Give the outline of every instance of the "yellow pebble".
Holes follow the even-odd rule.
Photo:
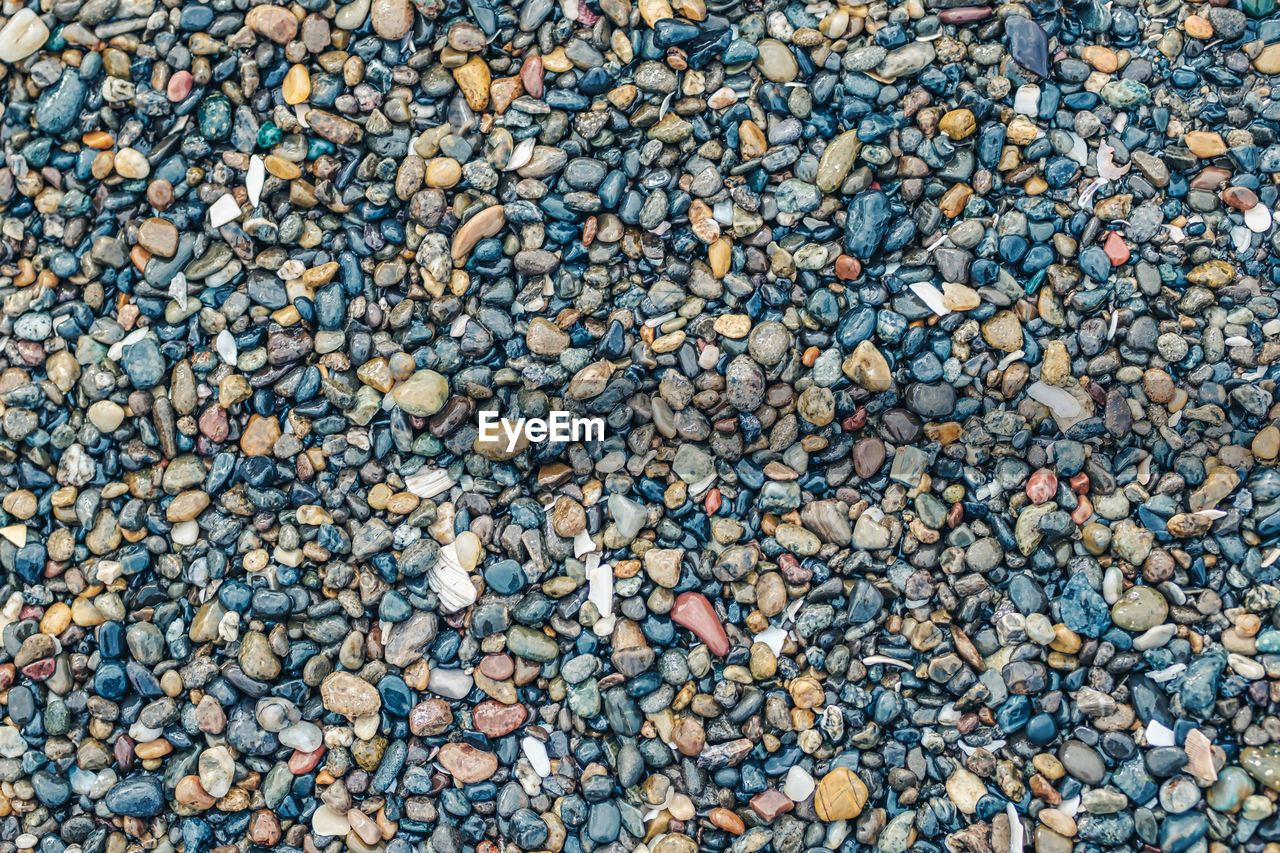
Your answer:
[[[311,82],[307,68],[301,64],[294,64],[286,74],[282,84],[282,93],[285,104],[294,105],[307,101],[311,93]]]
[[[61,634],[71,623],[71,607],[63,602],[55,602],[46,611],[40,621],[39,628],[40,632],[47,635],[56,636]]]

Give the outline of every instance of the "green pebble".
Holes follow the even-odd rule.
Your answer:
[[[257,135],[257,142],[260,147],[266,148],[270,148],[278,144],[282,136],[280,129],[272,122],[268,121],[261,125]]]

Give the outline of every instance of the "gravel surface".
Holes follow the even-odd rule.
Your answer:
[[[1280,19],[1275,0],[1126,0],[962,6],[951,0],[845,5],[764,0],[316,0],[2,0],[0,36],[0,853],[257,853],[512,853],[1023,853],[1277,853],[1280,839],[1280,408],[1273,399],[1280,370],[1280,100]],[[556,411],[600,431],[553,437],[513,429]]]

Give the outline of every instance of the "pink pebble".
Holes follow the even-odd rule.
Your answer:
[[[167,88],[167,97],[170,102],[176,103],[181,101],[186,98],[193,88],[193,78],[189,71],[181,70],[174,74],[170,79]]]
[[[1032,474],[1026,486],[1026,494],[1033,504],[1039,505],[1053,498],[1057,491],[1057,479],[1054,473],[1046,468],[1041,468]]]

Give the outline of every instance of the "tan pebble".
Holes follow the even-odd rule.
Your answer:
[[[462,173],[460,164],[455,159],[448,157],[435,157],[428,163],[425,176],[426,184],[430,187],[446,189],[455,186],[461,178]]]
[[[114,164],[117,174],[128,179],[139,179],[147,177],[150,172],[150,165],[146,157],[140,152],[135,149],[125,147],[116,152]]]
[[[1096,70],[1107,74],[1114,73],[1119,67],[1118,57],[1114,51],[1106,47],[1098,45],[1091,45],[1084,48],[1081,54],[1083,60]]]
[[[1214,32],[1212,26],[1208,20],[1198,15],[1190,15],[1183,23],[1183,28],[1187,35],[1193,38],[1203,40],[1207,40],[1212,38]]]
[[[1227,147],[1220,134],[1216,132],[1204,131],[1191,131],[1184,136],[1183,140],[1188,149],[1196,156],[1203,159],[1219,156],[1226,153]]]

